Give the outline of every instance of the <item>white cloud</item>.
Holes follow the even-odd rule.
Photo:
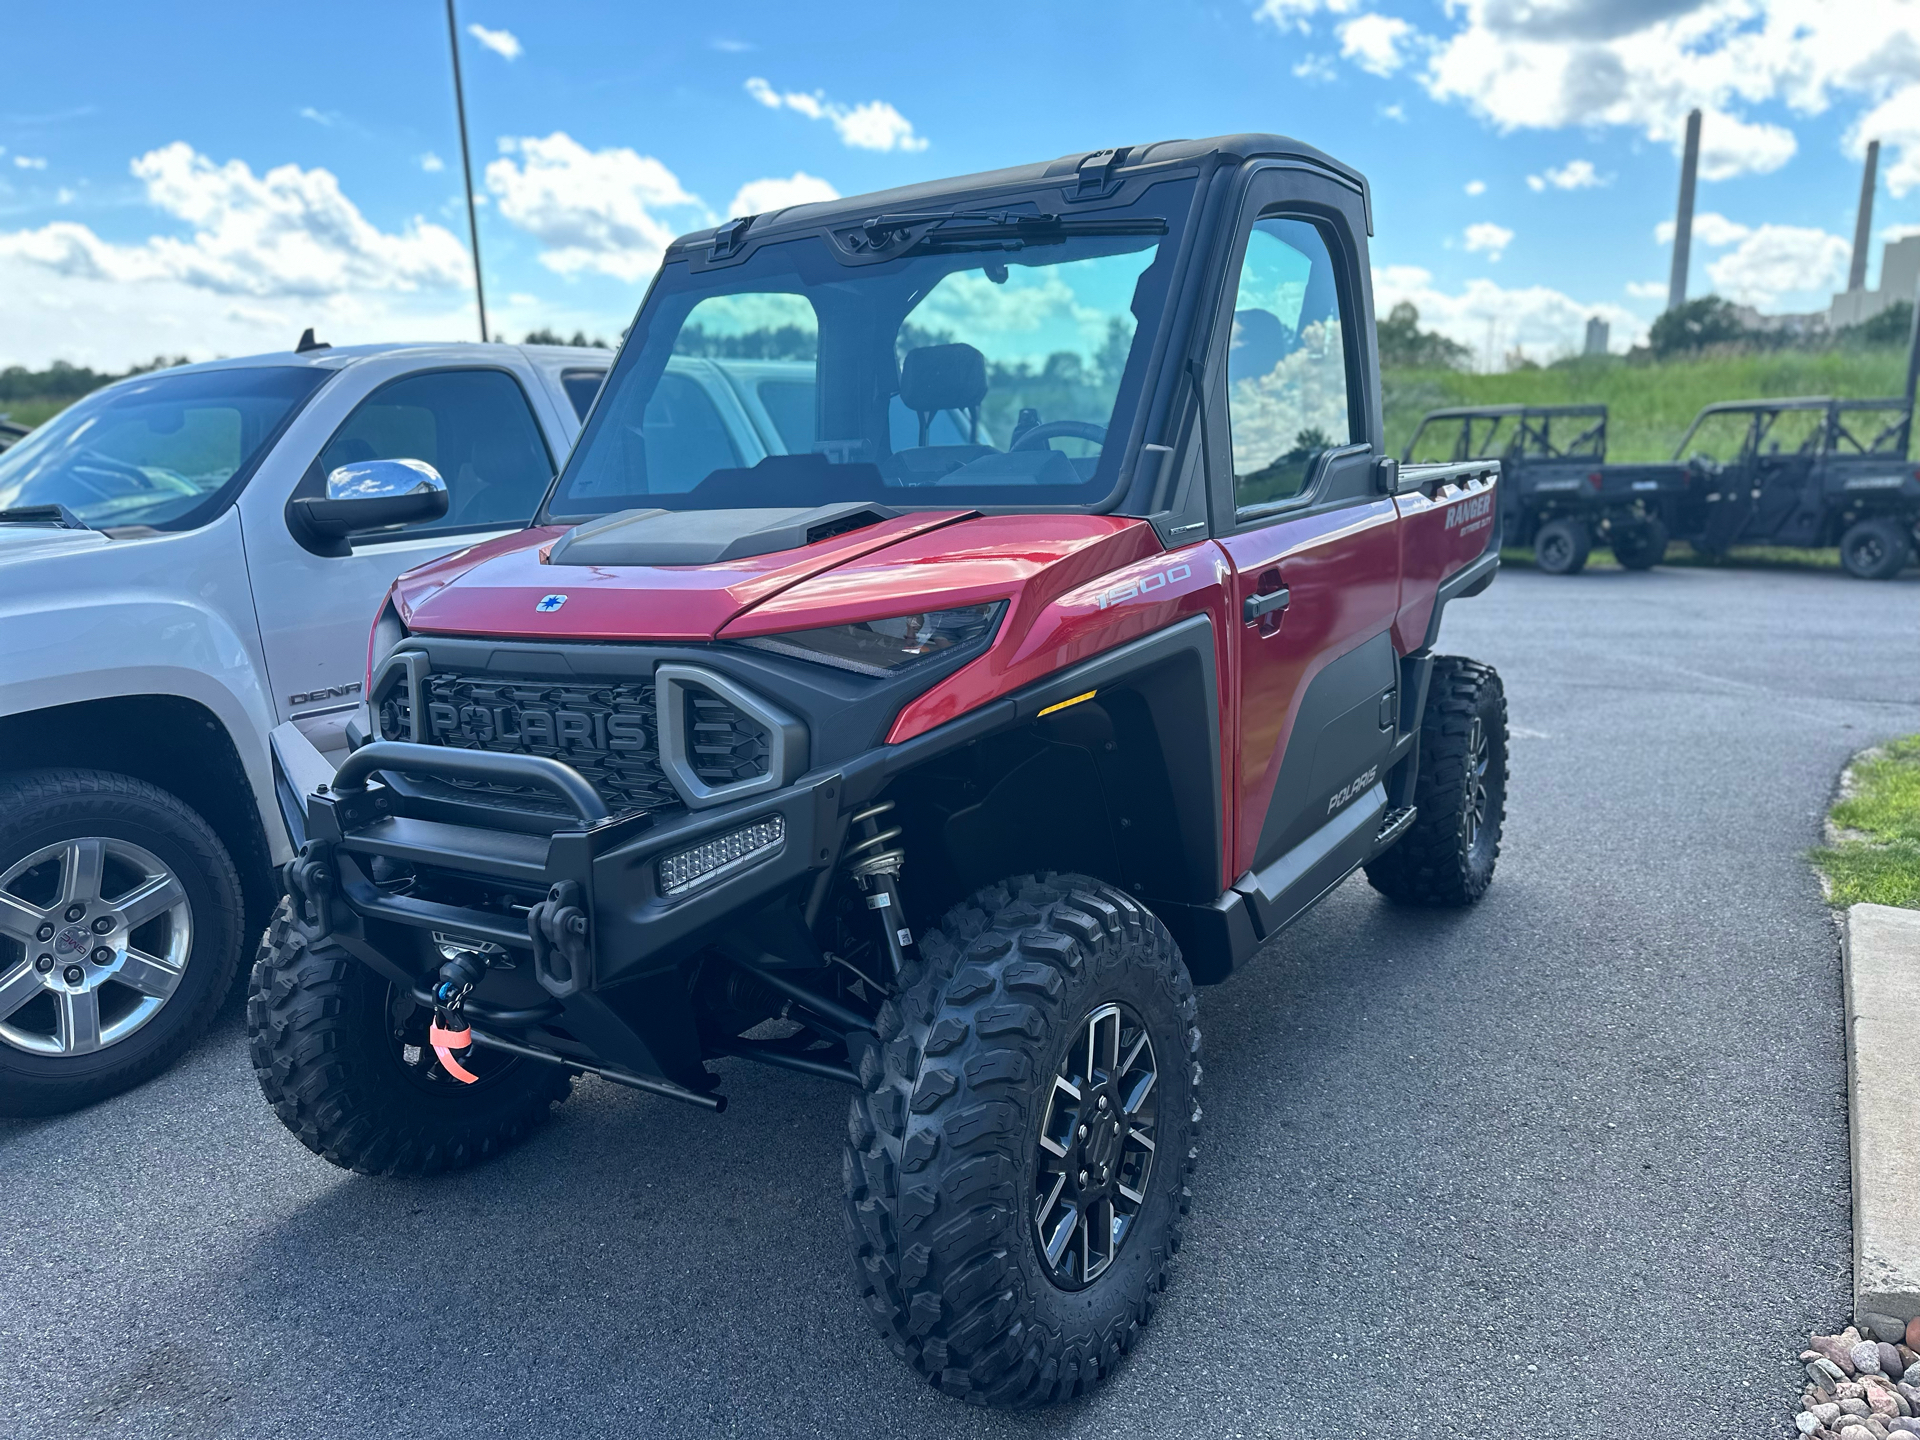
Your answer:
[[[1470,252],[1486,252],[1490,261],[1499,261],[1505,249],[1514,237],[1515,231],[1490,222],[1478,222],[1467,227],[1464,233],[1465,248]]]
[[[1337,77],[1337,70],[1331,56],[1309,52],[1291,67],[1291,73],[1297,78],[1317,83],[1329,82]]]
[[[1385,117],[1404,124],[1406,118],[1403,106],[1397,102],[1383,108],[1381,114]]]
[[[1256,20],[1266,21],[1284,32],[1297,30],[1304,33],[1310,29],[1309,18],[1323,11],[1330,14],[1351,14],[1359,8],[1359,0],[1263,0],[1254,13]]]
[[[1610,183],[1598,175],[1592,163],[1584,159],[1576,159],[1561,167],[1546,169],[1542,175],[1529,175],[1526,182],[1533,191],[1540,192],[1549,187],[1567,191],[1601,186]]]
[[[1860,116],[1848,134],[1846,144],[1856,156],[1863,157],[1867,140],[1876,138],[1896,157],[1891,164],[1883,164],[1882,175],[1890,191],[1897,196],[1904,196],[1920,184],[1920,84],[1915,84],[1890,95],[1872,110]]]
[[[522,44],[514,34],[505,29],[489,29],[476,23],[467,27],[468,33],[484,47],[510,61],[517,59],[524,53]]]
[[[686,222],[706,219],[704,208],[662,162],[624,147],[590,151],[562,131],[544,138],[502,138],[503,157],[486,165],[485,185],[497,199],[501,215],[542,242],[541,263],[562,276],[594,271],[632,282],[653,272],[670,240],[689,225],[670,222],[655,212],[682,208]]]
[[[1342,57],[1356,61],[1362,69],[1379,76],[1390,76],[1406,62],[1401,43],[1413,32],[1413,25],[1401,18],[1369,12],[1338,26]]]
[[[1460,102],[1503,130],[1618,125],[1679,149],[1689,109],[1704,111],[1701,174],[1709,180],[1776,170],[1794,154],[1798,142],[1790,129],[1740,113],[1751,106],[1781,103],[1796,114],[1817,115],[1843,97],[1874,104],[1875,128],[1857,131],[1856,150],[1870,132],[1898,151],[1887,171],[1904,188],[1920,182],[1920,0],[1509,0],[1452,0],[1447,9],[1459,28],[1440,41],[1422,80],[1434,98]]]
[[[257,178],[242,161],[218,165],[180,141],[133,160],[131,173],[144,183],[148,203],[192,228],[187,239],[159,235],[134,245],[104,241],[85,225],[56,221],[40,228],[0,234],[0,255],[29,261],[61,274],[115,282],[167,281],[228,295],[316,297],[363,290],[408,290],[463,284],[470,270],[466,250],[450,231],[416,217],[400,233],[383,232],[364,218],[329,171],[284,165]]]
[[[1484,181],[1476,179],[1465,184],[1464,190],[1467,195],[1476,197],[1482,195],[1486,192],[1487,187]]]
[[[1829,293],[1844,284],[1851,251],[1850,242],[1824,231],[1808,227],[1761,225],[1745,236],[1737,247],[1708,265],[1707,270],[1715,292],[1729,299],[1758,307],[1774,306],[1790,295],[1822,307]]]
[[[419,157],[418,162],[422,170],[429,173],[438,173],[445,169],[444,161],[434,152],[429,151],[424,153]]]
[[[758,48],[751,43],[736,39],[722,37],[711,41],[711,48],[722,53],[745,53]]]
[[[745,82],[746,91],[759,103],[771,109],[788,108],[812,120],[829,120],[846,146],[868,150],[918,152],[928,148],[928,139],[916,134],[912,123],[888,102],[876,100],[850,107],[828,99],[823,92],[779,92],[765,78],[753,77]]]
[[[1670,295],[1670,284],[1666,281],[1649,281],[1647,282],[1628,282],[1625,287],[1626,292],[1635,298],[1664,301]]]
[[[1587,318],[1597,315],[1610,323],[1612,348],[1619,353],[1645,338],[1647,324],[1625,306],[1609,303],[1585,303],[1545,286],[1506,289],[1487,279],[1471,280],[1460,293],[1450,294],[1435,287],[1431,273],[1418,266],[1392,265],[1373,270],[1376,305],[1383,315],[1402,300],[1417,306],[1422,327],[1435,330],[1469,347],[1483,366],[1517,346],[1542,359],[1581,351]]]
[[[44,157],[31,157],[24,155],[15,155],[12,160],[15,166],[22,169],[39,170],[45,170],[48,162]]]
[[[1699,211],[1694,215],[1691,233],[1694,240],[1709,247],[1719,248],[1736,243],[1748,237],[1752,232],[1750,227],[1730,220],[1722,214],[1712,211]],[[1654,234],[1657,244],[1671,244],[1676,234],[1676,226],[1674,220],[1663,220],[1656,225]]]
[[[840,198],[839,193],[827,180],[797,170],[791,177],[770,177],[749,182],[736,193],[728,212],[732,216],[758,215],[792,206]]]

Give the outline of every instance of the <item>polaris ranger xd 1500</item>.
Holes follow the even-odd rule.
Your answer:
[[[733,221],[672,245],[577,446],[531,527],[403,576],[371,636],[368,733],[336,772],[292,729],[275,732],[275,760],[299,854],[250,986],[250,1054],[265,1094],[301,1142],[340,1166],[420,1174],[483,1159],[526,1135],[581,1072],[718,1112],[721,1056],[852,1086],[844,1198],[859,1300],[895,1352],[940,1389],[980,1404],[1041,1404],[1088,1390],[1137,1342],[1177,1249],[1200,1132],[1197,985],[1220,980],[1358,867],[1393,900],[1467,906],[1485,891],[1498,854],[1506,776],[1505,698],[1490,667],[1432,653],[1445,604],[1485,588],[1498,566],[1497,462],[1404,469],[1383,453],[1362,177],[1294,140],[1246,136],[1121,149]],[[745,464],[701,390],[669,362],[681,348],[750,333],[807,364],[806,445]]]

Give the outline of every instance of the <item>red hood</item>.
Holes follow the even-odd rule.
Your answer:
[[[565,531],[562,527],[535,528],[451,554],[402,576],[394,589],[401,620],[414,632],[449,635],[578,640],[710,640],[739,614],[823,573],[871,555],[880,560],[888,549],[966,518],[970,511],[915,512],[796,549],[711,565],[659,567],[555,566],[543,563],[543,551]],[[544,596],[566,595],[563,607],[545,613],[535,608]],[[811,622],[831,624],[838,616]]]

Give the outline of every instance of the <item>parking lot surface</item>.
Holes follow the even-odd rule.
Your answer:
[[[722,1118],[588,1081],[529,1145],[483,1168],[432,1181],[373,1180],[332,1170],[280,1128],[254,1087],[235,1010],[173,1073],[89,1112],[0,1126],[0,1434],[28,1436],[884,1436],[1748,1436],[1784,1433],[1805,1333],[1844,1325],[1849,1303],[1849,1186],[1836,931],[1806,865],[1837,770],[1853,750],[1920,727],[1920,582],[1869,584],[1814,572],[1674,570],[1555,579],[1517,570],[1448,615],[1441,649],[1494,662],[1505,676],[1514,730],[1506,839],[1494,888],[1475,911],[1431,914],[1392,908],[1356,877],[1227,984],[1203,993],[1206,1126],[1188,1241],[1161,1312],[1132,1360],[1092,1399],[1036,1416],[977,1413],[924,1388],[870,1335],[852,1300],[837,1195],[846,1098],[834,1085],[729,1062]]]

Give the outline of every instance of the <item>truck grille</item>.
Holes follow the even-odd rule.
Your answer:
[[[416,737],[405,687],[399,687],[379,705],[381,738],[554,758],[571,766],[591,783],[614,814],[679,811],[686,808],[660,766],[655,688],[651,680],[587,681],[485,674],[429,673],[422,684],[423,722]],[[699,779],[714,787],[767,774],[770,762],[770,738],[764,727],[726,701],[699,689],[689,689],[685,716],[687,751]],[[434,780],[467,792],[496,795],[518,808],[558,812],[562,807],[543,790],[473,781]]]

